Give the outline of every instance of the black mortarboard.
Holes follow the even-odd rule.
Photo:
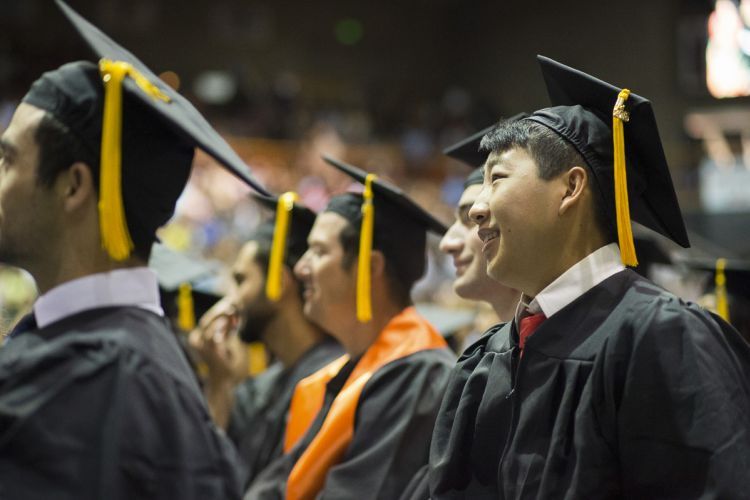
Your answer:
[[[481,139],[497,125],[493,125],[481,130],[463,139],[458,142],[443,149],[443,153],[448,156],[461,162],[467,166],[475,169],[483,166],[489,153],[480,150]]]
[[[260,225],[252,239],[261,239],[271,241],[271,247],[268,265],[266,288],[266,296],[272,300],[278,300],[281,293],[281,279],[282,263],[292,268],[305,252],[307,248],[307,238],[317,216],[310,209],[298,203],[296,193],[288,192],[278,196],[268,196],[257,194],[253,194],[254,199],[267,208],[275,211],[274,221]]]
[[[370,252],[372,248],[379,249],[388,256],[388,264],[395,268],[398,276],[408,283],[412,283],[424,273],[426,262],[425,252],[426,232],[431,231],[440,235],[446,233],[447,227],[418,205],[399,188],[360,169],[327,156],[322,156],[326,162],[348,175],[365,186],[363,194],[349,193],[332,198],[324,211],[337,213],[346,219],[355,227],[361,227],[360,236],[358,283],[358,309],[357,314],[360,321],[368,321],[370,317],[370,288],[369,275]]]
[[[709,285],[713,290],[715,297],[717,314],[737,328],[749,343],[750,341],[750,262],[744,260],[697,258],[684,258],[680,262],[695,270],[705,271],[709,279]]]
[[[633,245],[630,230],[630,218],[686,247],[690,245],[662,146],[651,104],[647,99],[614,86],[582,72],[542,56],[538,56],[550,99],[554,107],[538,110],[525,119],[539,123],[553,130],[576,148],[593,172],[594,184],[609,208],[608,215],[612,220],[612,208],[622,207],[621,215],[616,218],[623,260],[630,265],[635,265],[635,255],[629,258],[628,245]],[[617,185],[624,186],[625,168],[619,169],[623,156],[618,153],[623,144],[627,169],[627,189],[623,197],[616,197]],[[616,177],[623,180],[616,182]]]
[[[479,185],[483,183],[484,172],[483,167],[488,155],[488,152],[480,150],[481,139],[497,125],[493,125],[479,131],[464,139],[444,149],[443,153],[448,156],[459,161],[468,166],[473,168],[472,172],[468,175],[464,182],[464,190],[471,185]],[[512,122],[528,116],[528,113],[520,113],[507,119],[500,120],[501,123]]]
[[[216,280],[221,268],[220,263],[192,257],[186,254],[172,250],[161,244],[154,244],[151,253],[148,265],[156,273],[159,284],[162,306],[168,318],[176,318],[177,326],[184,331],[190,331],[195,327],[196,319],[200,317],[222,297],[216,286]]]
[[[99,178],[100,216],[103,244],[111,256],[117,260],[127,259],[135,243],[140,246],[155,240],[155,230],[172,216],[175,203],[188,179],[195,146],[203,149],[231,172],[259,192],[267,193],[251,175],[246,165],[191,104],[161,80],[140,61],[60,0],[56,0],[57,5],[100,60],[98,65],[83,61],[67,64],[56,70],[46,73],[34,83],[23,101],[50,113],[76,136],[89,156],[88,161]]]
[[[479,131],[461,140],[454,144],[443,149],[444,154],[463,163],[468,166],[475,169],[483,166],[488,156],[488,152],[481,150],[480,146],[482,138],[498,124],[495,124]],[[506,119],[501,119],[498,123],[506,123],[516,121],[529,115],[523,112]]]

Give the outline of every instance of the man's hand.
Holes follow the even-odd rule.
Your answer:
[[[225,297],[204,314],[196,328],[189,334],[189,342],[207,368],[207,377],[205,383],[205,390],[210,410],[217,424],[223,428],[227,426],[233,402],[233,391],[235,386],[247,377],[248,369],[247,349],[236,334],[239,318],[236,308]]]

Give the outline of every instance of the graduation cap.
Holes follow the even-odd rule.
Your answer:
[[[619,243],[624,263],[630,266],[637,266],[632,234],[631,219],[669,238],[685,248],[690,245],[660,139],[651,103],[645,98],[600,80],[587,74],[542,56],[538,58],[553,107],[540,110],[525,118],[549,128],[567,140],[582,156],[593,172],[594,184],[609,208],[614,204]]]
[[[371,318],[370,283],[370,261],[372,248],[378,248],[388,255],[399,257],[389,259],[389,264],[397,269],[397,274],[407,282],[414,282],[424,273],[426,232],[431,231],[441,236],[447,231],[447,227],[414,202],[397,186],[380,179],[374,174],[324,155],[323,160],[365,186],[362,195],[350,193],[332,198],[325,210],[337,213],[356,226],[361,224],[359,249],[357,295],[357,316],[359,321],[367,323]]]
[[[736,312],[738,308],[730,307],[733,298],[737,298],[743,301],[743,305],[750,304],[750,262],[742,260],[720,258],[716,259],[708,258],[689,257],[680,259],[680,263],[692,269],[705,272],[710,278],[716,299],[716,313],[728,322],[734,322],[732,312]]]
[[[266,281],[266,295],[270,300],[277,301],[281,295],[281,283],[282,267],[285,263],[292,268],[305,252],[307,248],[307,237],[314,223],[316,216],[310,209],[298,203],[298,195],[293,192],[287,192],[279,196],[253,194],[253,198],[263,206],[276,212],[272,223],[262,225],[256,230],[255,239],[268,239],[272,241]]]
[[[177,317],[177,327],[186,332],[192,330],[196,324],[196,318],[199,318],[222,297],[216,285],[216,279],[221,266],[219,263],[196,258],[170,249],[162,244],[153,244],[148,266],[156,273],[159,284],[162,306],[168,317]]]
[[[472,185],[478,185],[483,183],[483,166],[487,159],[488,153],[480,149],[481,139],[488,133],[498,125],[494,124],[475,133],[444,149],[443,153],[448,156],[459,161],[468,166],[474,169],[467,177],[464,183],[464,189]],[[505,120],[500,121],[501,123],[514,122],[529,115],[526,113],[519,113]]]
[[[88,156],[87,160],[99,181],[99,215],[103,246],[112,258],[119,261],[128,258],[136,243],[142,246],[155,240],[155,229],[162,225],[172,216],[176,202],[189,177],[194,149],[199,147],[216,159],[219,163],[254,189],[266,195],[265,190],[251,175],[246,165],[192,105],[160,79],[140,61],[60,0],[55,0],[65,17],[92,49],[99,60],[98,65],[84,61],[70,63],[43,75],[33,84],[23,101],[48,112],[66,127],[80,141]]]

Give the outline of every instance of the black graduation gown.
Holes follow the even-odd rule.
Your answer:
[[[391,500],[398,498],[412,477],[427,462],[430,437],[450,369],[455,364],[455,357],[447,348],[420,351],[387,364],[373,374],[362,390],[355,416],[354,435],[342,460],[328,471],[324,487],[317,499]],[[284,499],[286,481],[296,462],[318,432],[335,398],[356,364],[354,360],[347,363],[327,385],[323,407],[301,440],[289,453],[278,458],[259,476],[246,493],[245,500]]]
[[[343,354],[343,350],[337,342],[327,339],[314,346],[301,356],[293,366],[286,368],[279,362],[274,363],[265,371],[239,385],[235,391],[235,398],[229,421],[228,434],[236,446],[245,467],[245,475],[248,485],[273,460],[281,456],[288,411],[295,386],[302,379],[310,375]]]
[[[32,499],[78,500],[95,499],[232,499],[241,497],[241,485],[235,453],[228,439],[212,423],[199,388],[165,320],[153,313],[134,307],[112,307],[88,311],[65,318],[41,329],[26,332],[14,338],[0,350],[0,498],[17,500]]]
[[[514,323],[505,324],[467,349],[452,372],[433,435],[429,468],[423,485],[433,499],[480,498],[570,498],[747,498],[750,478],[750,348],[728,324],[694,305],[684,302],[627,269],[612,276],[545,321],[528,340],[520,363]],[[428,498],[424,488],[412,498]]]

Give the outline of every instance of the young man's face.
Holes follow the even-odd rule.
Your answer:
[[[54,190],[38,183],[37,172],[39,157],[39,147],[34,136],[45,111],[22,102],[17,109],[8,127],[0,140],[0,262],[22,267],[32,271],[37,261],[51,251],[50,244],[57,225],[54,221],[59,209],[55,207]]]
[[[478,234],[483,243],[482,251],[487,263],[487,273],[501,283],[529,294],[534,295],[547,270],[559,257],[560,249],[555,247],[560,241],[558,218],[560,202],[565,193],[565,188],[561,183],[543,180],[538,175],[537,165],[527,151],[521,148],[514,148],[503,152],[491,154],[486,161],[484,184],[470,212],[470,217],[479,227]]]
[[[239,329],[242,340],[246,342],[260,341],[267,325],[277,315],[277,309],[274,303],[267,298],[265,293],[266,275],[262,267],[258,262],[258,243],[254,241],[248,241],[241,249],[232,268],[232,273],[234,284],[229,294],[229,300],[236,309],[239,316]]]
[[[304,312],[309,319],[336,336],[340,335],[341,325],[349,323],[351,319],[356,317],[356,259],[345,269],[344,262],[344,251],[340,241],[340,233],[350,224],[345,218],[333,212],[322,212],[317,218],[308,237],[308,249],[295,266],[295,274],[304,286]]]
[[[490,278],[487,273],[485,261],[481,251],[483,243],[478,236],[476,226],[469,217],[469,211],[482,189],[482,185],[470,185],[464,191],[457,206],[455,221],[440,241],[440,250],[452,256],[456,271],[456,278],[453,285],[456,294],[463,298],[471,300],[487,300],[498,286],[497,282]]]

